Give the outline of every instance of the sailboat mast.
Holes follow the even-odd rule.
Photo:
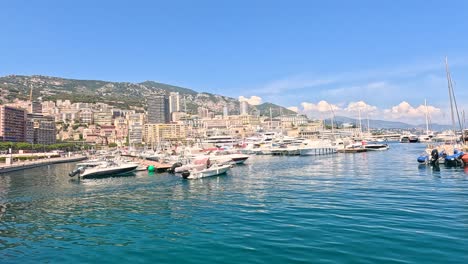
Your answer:
[[[333,107],[329,104],[328,104],[330,108],[332,116],[331,117],[331,128],[332,136],[334,139],[334,114]]]
[[[427,102],[426,98],[424,102],[425,108],[425,113],[426,129],[426,134],[429,135],[429,129],[428,114]]]
[[[359,131],[361,137],[362,135],[362,127],[361,114],[361,110],[359,107],[358,111],[359,115]]]
[[[366,114],[367,116],[367,129],[368,135],[369,137],[371,133],[370,132],[370,123],[369,116],[369,112],[368,110]]]
[[[455,126],[455,122],[453,105],[452,90],[452,83],[450,74],[449,69],[448,63],[448,59],[446,56],[445,59],[446,73],[448,85],[448,91],[450,102],[451,114],[451,118],[453,130],[454,136],[455,134],[456,129]]]

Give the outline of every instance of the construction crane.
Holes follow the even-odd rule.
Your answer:
[[[30,87],[30,91],[29,100],[32,104],[33,89],[33,86],[31,83]]]

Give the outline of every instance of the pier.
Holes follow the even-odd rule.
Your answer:
[[[306,148],[302,149],[298,148],[282,148],[272,149],[271,151],[271,155],[276,156],[313,156],[324,155],[333,154],[337,152],[336,148],[326,147],[321,147],[319,148]]]
[[[14,171],[22,170],[36,167],[48,165],[62,163],[66,163],[79,161],[87,159],[87,157],[86,156],[78,155],[80,156],[62,157],[45,159],[37,161],[29,161],[12,163],[11,165],[5,164],[0,165],[0,174],[6,173]]]

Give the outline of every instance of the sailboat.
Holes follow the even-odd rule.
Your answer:
[[[428,163],[428,161],[432,161],[430,163],[434,165],[443,162],[447,166],[458,166],[464,164],[465,154],[462,150],[467,147],[466,146],[458,144],[456,134],[455,113],[457,114],[458,122],[460,126],[460,130],[462,130],[461,123],[455,96],[454,95],[453,86],[451,76],[449,69],[447,56],[445,59],[446,73],[448,85],[448,90],[450,103],[451,115],[451,119],[453,128],[453,132],[454,136],[451,141],[447,144],[436,146],[429,146],[426,150],[426,155],[422,155],[417,158],[419,163]]]
[[[429,115],[427,105],[427,101],[425,98],[424,102],[425,110],[426,132],[426,134],[422,135],[419,136],[419,142],[425,143],[428,142],[432,142],[433,140],[434,135],[433,134],[429,129]]]

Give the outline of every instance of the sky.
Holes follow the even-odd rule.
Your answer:
[[[328,117],[333,114],[357,117],[359,110],[372,118],[410,122],[424,122],[425,113],[430,112],[431,121],[450,124],[449,103],[444,61],[447,55],[459,108],[468,110],[468,1],[386,1],[263,1],[259,0],[213,1],[114,1],[45,1],[0,0],[0,76],[12,74],[37,74],[79,79],[136,82],[151,80],[186,87],[202,92],[210,92],[247,100],[252,103],[273,102],[316,118]],[[422,107],[426,98],[429,108]]]

